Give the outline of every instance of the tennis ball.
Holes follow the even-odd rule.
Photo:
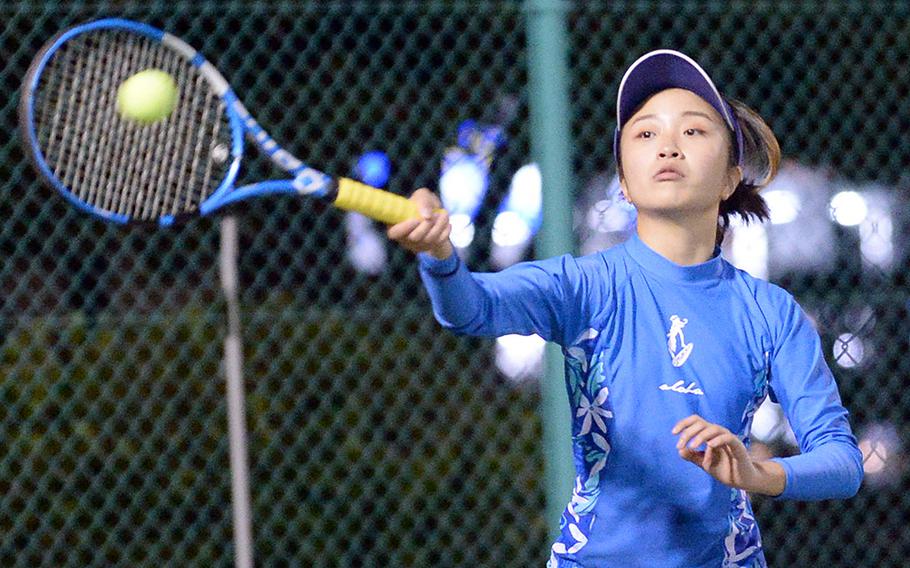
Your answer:
[[[152,123],[165,118],[172,112],[177,100],[177,84],[173,77],[164,71],[157,69],[147,69],[133,75],[127,79],[119,86],[117,94],[117,108],[123,118],[146,124]]]

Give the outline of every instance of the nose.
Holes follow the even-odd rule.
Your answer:
[[[670,133],[663,133],[659,136],[661,137],[657,146],[659,159],[680,159],[682,156],[676,137]]]
[[[671,144],[666,144],[661,149],[658,154],[659,158],[664,159],[677,159],[681,157],[681,154],[676,146]]]

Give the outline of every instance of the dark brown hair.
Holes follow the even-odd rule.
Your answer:
[[[716,243],[720,245],[729,226],[732,215],[737,215],[747,223],[754,221],[766,221],[769,217],[769,210],[766,202],[759,192],[771,182],[778,172],[781,156],[780,146],[773,132],[759,114],[740,101],[730,100],[728,102],[733,110],[743,135],[744,151],[743,178],[729,198],[720,203]],[[735,151],[731,143],[730,166],[736,165]]]

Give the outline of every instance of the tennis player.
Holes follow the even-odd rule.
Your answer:
[[[497,273],[470,273],[448,242],[449,224],[437,198],[424,188],[413,195],[425,217],[391,226],[388,236],[419,255],[420,272],[439,323],[457,333],[481,336],[536,333],[561,345],[565,356],[576,477],[573,495],[561,518],[561,534],[553,546],[548,567],[705,567],[766,567],[760,535],[747,492],[799,500],[846,499],[857,493],[863,476],[862,459],[815,329],[789,292],[732,267],[720,254],[719,244],[733,214],[748,220],[767,220],[769,210],[758,192],[775,176],[781,153],[777,142],[767,124],[744,104],[725,100],[705,71],[693,60],[677,51],[659,50],[643,55],[624,74],[618,92],[614,148],[623,194],[638,210],[637,234],[621,245],[580,259],[569,256],[519,264]],[[754,460],[747,451],[753,412],[768,395],[783,406],[803,453],[794,457]]]

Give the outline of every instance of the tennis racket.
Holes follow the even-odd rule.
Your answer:
[[[179,38],[145,24],[113,17],[79,25],[61,32],[45,44],[32,63],[24,81],[19,110],[20,128],[28,155],[42,178],[80,209],[104,219],[120,223],[147,222],[169,225],[181,218],[210,213],[230,203],[256,196],[291,193],[319,198],[345,210],[356,211],[390,225],[419,215],[415,205],[405,198],[346,178],[330,176],[309,166],[278,145],[248,112],[221,73],[192,47]],[[177,80],[178,102],[168,117],[148,125],[122,118],[116,108],[116,93],[121,83],[135,73],[151,68],[164,70]],[[237,186],[246,135],[290,177]]]

